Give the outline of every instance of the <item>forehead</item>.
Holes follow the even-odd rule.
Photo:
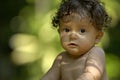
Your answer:
[[[60,20],[60,25],[64,24],[73,23],[85,24],[85,25],[89,24],[87,25],[91,24],[90,19],[89,17],[85,15],[81,15],[74,13],[71,14],[66,16],[65,16],[61,19]]]

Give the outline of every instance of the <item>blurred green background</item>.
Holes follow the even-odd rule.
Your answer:
[[[40,80],[41,76],[49,69],[52,64],[55,57],[58,54],[63,50],[61,47],[59,40],[59,36],[56,29],[52,28],[51,21],[51,19],[59,5],[60,1],[61,0],[0,0],[0,80]],[[105,34],[100,44],[97,45],[102,46],[106,53],[107,72],[109,77],[109,80],[120,80],[120,30],[120,0],[102,0],[105,4],[107,10],[109,14],[112,18],[113,19],[111,25],[109,29],[105,31]]]

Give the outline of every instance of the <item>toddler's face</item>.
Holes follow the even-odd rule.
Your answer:
[[[98,38],[97,38],[99,33],[100,33],[97,29],[93,27],[92,23],[90,23],[89,19],[85,18],[81,18],[80,16],[76,14],[77,15],[71,15],[67,17],[64,17],[60,22],[60,26],[59,31],[62,45],[65,50],[70,54],[71,54],[71,55],[76,57],[81,55],[85,53],[93,47],[98,40]]]

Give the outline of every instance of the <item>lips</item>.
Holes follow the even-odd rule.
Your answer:
[[[68,46],[73,48],[79,46],[75,43],[70,43]]]

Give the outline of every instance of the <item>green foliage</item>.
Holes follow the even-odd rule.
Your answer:
[[[0,80],[39,80],[45,72],[49,69],[52,64],[55,57],[58,54],[63,50],[61,47],[59,39],[59,35],[57,31],[57,29],[52,28],[51,21],[52,17],[55,13],[57,8],[59,5],[60,0],[25,0],[18,0],[18,2],[13,0],[11,2],[11,0],[6,3],[1,3],[4,4],[7,8],[7,6],[11,8],[10,9],[12,14],[7,17],[6,14],[2,16],[4,16],[6,20],[1,20],[2,22],[0,32],[1,45],[0,47],[3,47],[0,55],[0,64],[4,66],[0,66],[0,71],[5,67],[7,68],[4,73],[0,72],[0,76]],[[120,39],[118,34],[120,34],[119,30],[118,29],[120,25],[120,13],[119,9],[120,1],[118,0],[102,0],[105,4],[107,10],[110,16],[112,16],[113,21],[112,22],[111,27],[106,31],[101,43],[99,45],[103,47],[105,49],[107,60],[106,58],[107,67],[107,71],[109,76],[109,80],[119,80],[120,78],[120,67],[120,63],[119,46],[120,42],[119,39]],[[6,11],[5,9],[3,12],[10,13],[5,7]],[[14,6],[17,8],[12,10],[11,10],[12,8],[14,8]],[[9,78],[5,78],[4,76],[8,77]],[[6,46],[10,48],[7,48],[6,50]],[[9,68],[5,66],[10,66]],[[16,4],[20,5],[16,5],[15,4]]]
[[[113,54],[108,54],[106,59],[107,63],[107,70],[110,80],[119,80],[120,76],[119,78],[120,72],[120,67],[119,69],[120,66],[119,61],[120,63],[120,58],[117,56]]]

